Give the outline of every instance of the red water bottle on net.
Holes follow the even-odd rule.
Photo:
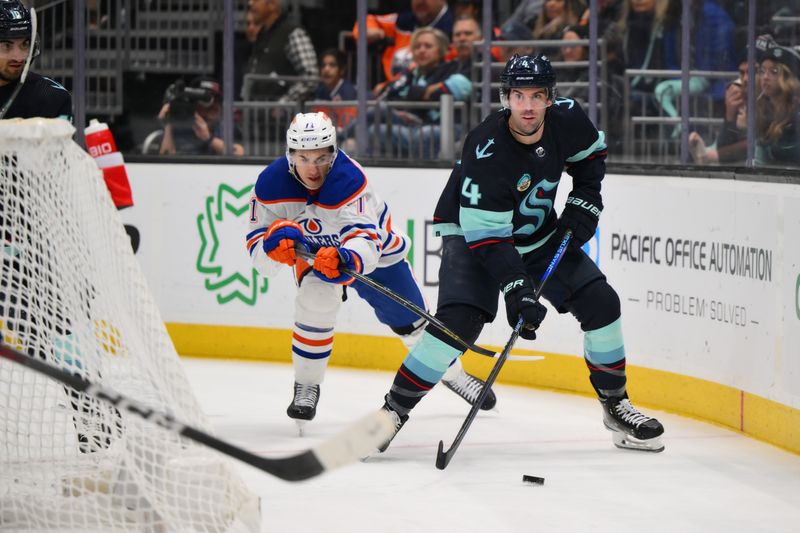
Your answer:
[[[133,206],[132,194],[122,155],[117,149],[111,132],[105,123],[100,122],[96,119],[92,119],[89,125],[85,130],[85,142],[87,150],[103,173],[106,184],[115,206],[119,209]]]

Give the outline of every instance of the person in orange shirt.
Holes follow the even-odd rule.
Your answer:
[[[370,45],[383,43],[382,63],[384,75],[387,80],[395,80],[410,64],[410,53],[409,46],[411,35],[416,28],[427,26],[442,30],[450,39],[454,22],[454,17],[445,0],[411,0],[411,11],[381,15],[368,15],[366,20],[367,26],[367,41]],[[358,39],[358,22],[353,27],[354,38]]]

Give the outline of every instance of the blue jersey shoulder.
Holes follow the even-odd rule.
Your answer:
[[[332,208],[342,206],[358,196],[363,190],[366,185],[366,177],[361,169],[347,154],[340,150],[333,165],[328,174],[315,203],[323,207]]]
[[[305,200],[306,196],[305,190],[289,171],[289,165],[286,156],[282,157],[274,161],[269,165],[259,174],[255,187],[255,193],[257,198],[263,202],[276,202],[294,199],[301,199]]]

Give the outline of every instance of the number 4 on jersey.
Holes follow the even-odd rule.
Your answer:
[[[461,194],[469,199],[470,205],[474,206],[478,205],[478,202],[481,197],[478,184],[472,182],[471,178],[465,177],[463,182]]]

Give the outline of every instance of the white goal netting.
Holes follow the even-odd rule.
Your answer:
[[[208,424],[197,403],[94,160],[70,139],[75,129],[63,120],[0,120],[0,333],[5,343],[121,393],[198,428],[208,430]],[[258,503],[223,456],[66,387],[11,362],[0,359],[0,531],[58,531],[226,532],[258,530]]]

